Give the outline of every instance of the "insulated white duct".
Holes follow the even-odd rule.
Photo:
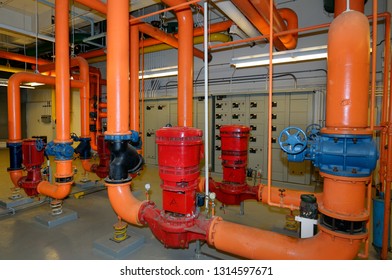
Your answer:
[[[223,1],[218,1],[214,3],[234,22],[248,37],[255,37],[263,35],[246,19],[246,18],[235,6],[231,1],[227,0],[221,0]],[[235,34],[239,35],[239,32]]]

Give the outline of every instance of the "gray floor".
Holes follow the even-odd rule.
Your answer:
[[[169,260],[180,259],[184,260],[201,259],[237,259],[236,257],[217,251],[205,244],[201,244],[201,254],[195,255],[196,243],[192,243],[188,249],[167,249],[154,237],[148,228],[128,227],[130,235],[144,238],[142,245],[132,252],[109,252],[96,245],[113,235],[113,224],[117,223],[117,218],[110,205],[105,188],[101,187],[103,182],[97,180],[96,176],[89,173],[88,178],[94,187],[86,190],[100,190],[79,198],[74,195],[86,187],[79,184],[84,175],[77,161],[74,162],[79,171],[75,176],[75,180],[78,184],[72,189],[72,193],[64,202],[64,208],[77,213],[78,219],[53,227],[49,227],[40,223],[36,218],[50,215],[50,207],[47,199],[43,198],[27,205],[15,207],[14,212],[9,209],[0,208],[0,259],[7,260],[52,260],[56,259],[67,260],[99,260],[122,259],[150,259],[157,260],[164,259]],[[218,202],[216,209],[216,214],[230,221],[255,227],[276,231],[289,235],[294,235],[284,229],[286,210],[267,207],[260,203],[252,201],[245,201],[245,215],[239,215],[239,207],[231,206],[221,209]],[[161,194],[159,184],[160,180],[155,166],[146,166],[139,177],[133,180],[134,195],[140,199],[145,199],[144,186],[146,182],[152,185],[151,198],[159,207],[161,202]],[[10,193],[11,182],[6,171],[8,164],[8,149],[0,149],[0,200],[6,200]],[[371,245],[369,259],[378,259],[377,254]]]

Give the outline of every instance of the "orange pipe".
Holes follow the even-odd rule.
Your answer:
[[[369,213],[366,209],[365,199],[366,195],[366,186],[370,179],[370,177],[359,178],[351,177],[336,176],[320,172],[320,176],[324,177],[323,198],[319,205],[319,211],[327,215],[338,219],[354,221],[362,221],[367,220]]]
[[[129,223],[135,225],[142,225],[139,219],[139,212],[141,207],[143,203],[134,197],[131,191],[131,182],[121,184],[114,184],[106,183],[108,190],[108,194],[109,200],[112,206],[115,213],[124,220]]]
[[[19,179],[23,176],[23,170],[10,170],[9,172],[8,170],[10,177],[10,178],[12,182],[15,187],[18,187],[18,183]]]
[[[376,66],[377,58],[377,16],[378,2],[377,0],[373,0],[373,13],[372,34],[372,53],[371,84],[371,88],[370,109],[370,129],[372,132],[374,128],[374,124],[375,102],[376,80],[376,76],[377,64]]]
[[[208,230],[207,243],[219,250],[250,259],[262,259],[275,260],[292,259],[299,260],[322,259],[326,260],[339,259],[354,259],[360,247],[360,240],[352,240],[331,235],[322,231],[313,237],[300,239],[276,233],[229,222],[224,221],[220,218],[215,218],[210,225]]]
[[[342,13],[347,10],[347,0],[335,0],[334,3],[334,16],[335,18]],[[365,0],[349,0],[349,6],[350,10],[354,10],[359,12],[364,13],[364,10]]]
[[[193,120],[193,68],[193,17],[192,12],[188,6],[187,8],[174,9],[178,22],[178,34],[179,38],[178,59],[178,126],[193,126]],[[178,4],[186,2],[185,0],[163,0],[164,3],[170,6],[174,6]]]
[[[107,128],[106,135],[129,135],[129,83],[128,79],[129,75],[129,24],[127,24],[129,17],[129,1],[122,0],[120,1],[108,1],[107,6],[107,58],[107,78],[108,90],[107,99],[108,109]]]
[[[28,63],[33,64],[43,65],[44,64],[50,63],[51,62],[40,58],[36,59],[35,57],[27,56],[19,54],[0,50],[0,58],[2,58],[16,61]]]
[[[351,11],[342,14],[332,22],[328,35],[328,74],[326,107],[331,109],[326,111],[326,127],[336,129],[342,128],[351,129],[365,129],[368,125],[368,118],[369,96],[368,92],[369,82],[370,40],[369,24],[365,15],[356,11]],[[351,23],[356,21],[356,25]]]
[[[99,165],[91,163],[89,159],[82,159],[81,161],[83,169],[86,171],[90,172],[95,173],[98,166]]]
[[[288,29],[285,22],[289,23],[292,28],[298,28],[298,18],[295,12],[289,8],[285,8],[280,11],[277,10],[275,6],[273,6],[273,13],[274,17],[273,26],[274,33],[278,33],[278,32],[287,30]],[[252,5],[253,5],[269,26],[271,23],[269,17],[270,6],[269,1],[265,0],[251,0]],[[286,49],[292,49],[296,48],[298,35],[297,33],[295,33],[276,37],[283,43]],[[280,15],[285,14],[285,19]]]
[[[73,141],[70,138],[70,93],[69,52],[69,30],[68,26],[69,16],[69,0],[55,0],[55,19],[56,23],[55,28],[56,39],[55,50],[56,56],[55,60],[56,70],[56,138],[55,142],[62,143],[68,143]]]
[[[269,26],[265,20],[265,18],[268,18],[268,14],[264,17],[262,17],[259,13],[249,1],[237,0],[231,0],[235,6],[241,10],[241,11],[256,28],[263,34],[268,34],[270,33],[269,28]],[[279,39],[280,38],[273,38],[273,43],[277,50],[285,50],[287,49],[284,45]]]
[[[270,202],[281,207],[285,204],[290,210],[299,209],[301,198],[300,198],[302,194],[314,194],[318,201],[322,201],[322,193],[314,193],[296,190],[284,189],[285,190],[282,194],[279,190],[284,188],[271,186],[270,191]],[[265,185],[260,185],[259,191],[259,195],[258,199],[262,201],[262,203],[268,204],[268,187]]]
[[[208,33],[211,34],[226,31],[230,28],[233,23],[231,20],[221,22],[217,23],[210,24],[208,28]],[[140,47],[142,47],[142,43],[144,47],[147,47],[157,45],[162,43],[162,42],[158,40],[153,38],[149,38],[140,43]],[[193,29],[193,36],[195,37],[199,36],[203,36],[204,32],[204,27],[198,27]],[[174,37],[178,38],[178,34],[176,33],[175,32]]]
[[[139,117],[140,113],[139,102],[139,91],[140,91],[139,72],[140,59],[139,50],[139,30],[137,26],[131,24],[130,31],[130,129],[139,132],[140,130],[140,124]]]
[[[99,12],[103,14],[107,14],[107,5],[104,3],[98,0],[75,0],[75,2],[77,2],[83,5]]]
[[[37,187],[37,191],[41,194],[57,199],[63,199],[69,195],[73,181],[64,183],[60,183],[56,182],[53,186],[49,181],[43,181],[39,183]],[[56,171],[55,178],[69,178],[73,176],[72,165],[72,160],[56,160]]]

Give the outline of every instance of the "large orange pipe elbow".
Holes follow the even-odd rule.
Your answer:
[[[189,127],[193,125],[193,73],[194,69],[193,64],[193,18],[192,13],[189,7],[184,8],[174,9],[179,24],[178,31],[179,42],[178,55],[178,126],[187,126]],[[187,2],[184,0],[163,0],[164,3],[171,6]]]
[[[18,182],[19,180],[23,175],[23,170],[10,170],[9,172],[8,170],[10,177],[10,178],[14,186],[16,187],[18,186]]]
[[[97,169],[98,165],[96,164],[91,163],[89,159],[82,159],[81,162],[82,162],[82,166],[84,170],[90,172],[95,173]]]
[[[274,14],[273,29],[274,33],[276,33],[288,30],[288,26],[290,26],[290,29],[298,29],[298,18],[295,12],[288,8],[277,10],[275,6],[273,6],[273,16]],[[263,0],[252,0],[250,1],[267,23],[269,25],[271,24],[269,20],[270,6],[269,1]],[[286,49],[294,49],[297,44],[298,33],[293,34],[289,34],[277,37],[282,43]],[[287,26],[286,26],[285,22],[287,22]]]
[[[131,182],[121,184],[114,184],[106,183],[108,190],[108,196],[111,204],[115,213],[120,217],[127,222],[131,224],[138,225],[142,225],[139,219],[139,213],[143,202],[136,199],[133,195],[131,191]]]
[[[43,181],[38,184],[37,190],[40,194],[48,196],[57,199],[63,199],[69,195],[73,181],[74,180],[63,183],[56,182],[53,186],[49,181]],[[66,178],[72,178],[73,174],[72,167],[72,160],[56,160],[56,171],[55,178],[65,179]]]
[[[340,14],[331,24],[328,37],[328,74],[326,108],[333,108],[326,111],[326,128],[345,128],[349,129],[360,128],[366,128],[368,124],[369,90],[369,76],[370,54],[370,39],[369,23],[367,17],[362,13],[355,11],[351,11]]]
[[[288,259],[299,260],[322,259],[326,260],[339,259],[355,259],[360,246],[360,240],[352,240],[331,235],[322,231],[313,237],[301,239],[287,236],[276,233],[229,222],[224,221],[220,218],[216,218],[211,224],[208,230],[207,240],[209,244],[220,250],[239,256],[250,259],[270,259],[279,260]]]

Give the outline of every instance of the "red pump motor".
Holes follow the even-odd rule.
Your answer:
[[[185,215],[192,215],[195,211],[195,198],[196,192],[199,182],[200,169],[199,167],[202,148],[202,132],[200,129],[184,127],[165,127],[156,131],[156,142],[158,145],[158,154],[159,174],[162,180],[161,188],[163,189],[163,209],[167,212],[175,213]]]
[[[105,135],[99,135],[97,138],[97,151],[99,158],[99,164],[96,169],[95,171],[96,175],[100,178],[105,178],[107,177],[109,173],[110,153],[109,147],[109,143],[105,141],[104,136]]]
[[[250,128],[245,126],[237,125],[225,125],[220,127],[221,145],[221,156],[223,171],[223,178],[222,182],[216,182],[211,178],[209,179],[211,192],[216,192],[216,199],[227,205],[240,205],[241,202],[247,199],[257,199],[258,187],[256,186],[249,186],[246,181],[246,172],[248,156],[248,144],[250,133]]]
[[[37,186],[42,180],[41,167],[44,162],[44,151],[45,145],[42,139],[27,139],[22,141],[22,163],[27,171],[27,175],[22,177],[18,181],[18,186],[24,189],[25,193],[29,196],[34,196],[38,195]]]

